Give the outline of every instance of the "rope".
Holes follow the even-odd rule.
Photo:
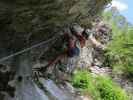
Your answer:
[[[21,54],[31,50],[32,49],[39,47],[39,46],[48,44],[48,43],[53,41],[57,39],[57,37],[58,39],[60,35],[56,35],[58,36],[55,36],[52,38],[46,41],[44,41],[35,45],[31,46],[32,47],[27,48],[15,53],[8,56],[4,57],[0,59],[0,62],[2,62],[9,59],[13,57]]]

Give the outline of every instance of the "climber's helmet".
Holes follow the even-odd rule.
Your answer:
[[[72,33],[75,35],[82,35],[82,34],[84,30],[84,28],[82,28],[79,24],[75,23],[73,24],[72,24],[70,28]]]
[[[90,29],[86,29],[81,27],[80,25],[75,23],[75,24],[72,25],[71,30],[72,33],[77,36],[78,35],[83,35],[87,40],[88,38],[92,32],[91,31]]]

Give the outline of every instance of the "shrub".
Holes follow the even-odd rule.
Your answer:
[[[97,82],[96,83],[96,87],[99,92],[102,99],[103,100],[128,100],[127,96],[126,95],[124,90],[123,90],[116,84],[111,80],[112,79],[107,76],[102,77],[104,76],[99,76],[97,77],[96,78]]]
[[[97,76],[95,77],[90,74],[90,73],[85,70],[78,70],[73,74],[72,78],[72,82],[73,86],[80,89],[82,91],[80,92],[87,91],[89,94],[93,99],[94,100],[129,100],[124,91],[125,90],[123,90],[116,84],[115,84],[109,76]]]
[[[109,55],[110,59],[111,64],[112,62],[113,69],[116,73],[121,74],[125,75],[123,76],[128,76],[129,79],[131,74],[132,76],[133,72],[133,51],[132,53],[133,49],[133,39],[132,41],[133,35],[133,28],[129,28],[127,32],[123,33],[124,32],[120,32],[119,35],[117,32],[117,35],[115,35],[112,41],[108,44],[108,48],[107,48],[108,50],[107,55]],[[111,59],[112,58],[114,59]]]
[[[109,62],[110,65],[113,69],[114,73],[119,74],[121,74],[123,76],[128,76],[126,77],[132,80],[133,80],[132,76],[133,74],[133,51],[132,53],[133,49],[133,27],[127,20],[126,18],[121,15],[117,9],[113,9],[103,12],[103,20],[107,22],[109,24],[113,34],[112,35],[112,40],[108,43],[107,52],[107,56],[109,60],[110,64]]]
[[[72,77],[72,83],[74,87],[79,88],[83,93],[83,91],[87,91],[91,96],[94,100],[97,100],[95,99],[100,100],[100,96],[99,92],[97,91],[95,86],[93,85],[94,81],[95,81],[90,73],[87,72],[89,71],[83,70],[76,70]],[[97,99],[98,97],[99,99]]]

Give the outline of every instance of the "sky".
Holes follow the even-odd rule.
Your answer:
[[[113,0],[112,2],[112,6],[118,7],[117,8],[120,12],[121,14],[125,16],[130,23],[133,24],[133,0]]]

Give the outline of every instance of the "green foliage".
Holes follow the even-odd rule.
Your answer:
[[[80,88],[82,92],[83,91],[87,91],[89,95],[94,99],[92,100],[129,100],[127,96],[126,95],[125,91],[121,89],[118,85],[113,82],[111,78],[108,77],[110,76],[97,76],[95,77],[90,74],[90,73],[85,70],[77,70],[74,74],[72,78],[72,82],[73,86],[77,87],[75,88]]]
[[[117,74],[125,74],[123,75],[127,76],[132,79],[131,75],[133,75],[133,51],[132,53],[133,49],[133,27],[129,27],[129,25],[125,18],[121,15],[119,13],[115,14],[117,11],[108,11],[103,14],[103,18],[106,22],[107,20],[109,21],[110,25],[110,27],[111,27],[114,34],[113,35],[112,41],[110,42],[109,42],[107,50],[108,51],[107,54],[109,57],[111,63],[114,70]],[[109,20],[107,19],[111,19]]]
[[[100,95],[95,86],[94,87],[95,82],[93,81],[95,81],[92,76],[88,71],[84,70],[76,70],[72,78],[72,83],[74,87],[81,89],[81,91],[87,91],[91,96],[94,100],[101,100],[100,97]]]
[[[118,34],[114,36],[113,41],[110,42],[108,46],[108,52],[109,50],[108,54],[111,55],[109,56],[113,58],[113,62],[114,70],[117,71],[124,73],[126,75],[133,74],[133,51],[132,53],[133,49],[133,39],[132,41],[133,35],[133,29],[132,31],[133,27],[132,29],[128,29],[128,31],[127,32]]]
[[[106,77],[100,77],[100,76],[96,78],[96,82],[97,80],[96,85],[96,86],[99,92],[100,92],[100,97],[101,95],[102,100],[128,100],[128,98],[125,93],[124,90],[122,90],[119,86],[114,83],[113,82],[109,77],[105,76]]]

